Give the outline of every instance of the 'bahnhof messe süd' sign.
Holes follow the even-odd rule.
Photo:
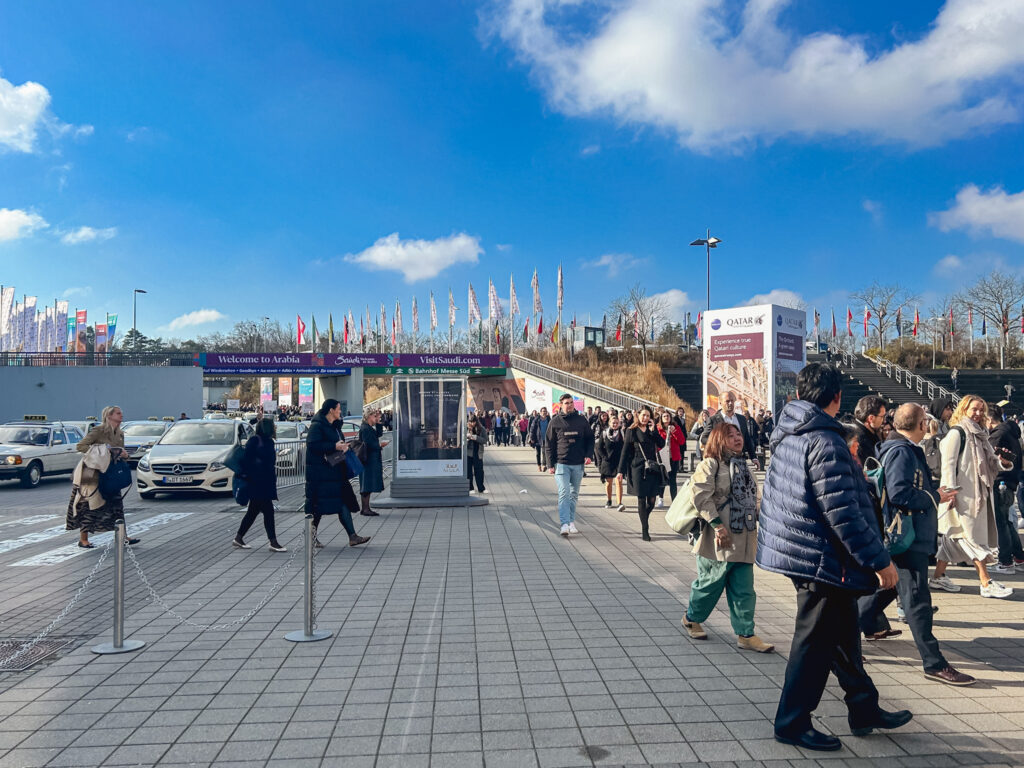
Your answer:
[[[203,369],[206,374],[240,375],[349,375],[352,368],[363,368],[366,374],[434,374],[479,375],[505,375],[509,357],[502,355],[442,354],[309,353],[195,353],[192,364]]]

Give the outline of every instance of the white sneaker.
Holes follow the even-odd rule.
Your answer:
[[[560,530],[560,534],[565,537],[569,537],[568,536],[570,532],[570,528],[568,524],[563,524]]]
[[[1014,568],[1017,573],[1024,573],[1024,561],[1014,561]]]
[[[664,506],[664,502],[662,497],[658,497],[656,504],[656,508],[663,508]]]
[[[625,505],[620,503],[617,508],[618,513],[619,512],[624,512],[626,511],[626,507]]]
[[[1004,565],[1005,564],[996,563],[988,567],[989,571],[1002,574],[1013,574],[1017,572],[1017,570],[1012,563]]]
[[[940,590],[952,593],[957,593],[961,591],[961,587],[952,582],[952,580],[947,576],[943,575],[942,577],[936,578],[929,578],[928,583],[930,588],[934,590]]]
[[[1006,598],[1013,594],[1013,590],[994,580],[991,580],[987,586],[982,586],[980,592],[982,597],[993,598]]]
[[[574,523],[575,522],[571,522],[568,526],[568,532],[571,534],[578,534],[579,532]]]

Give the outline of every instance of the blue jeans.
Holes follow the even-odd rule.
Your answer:
[[[575,522],[576,507],[584,469],[583,465],[569,465],[558,463],[555,468],[555,475],[558,491],[558,504],[560,524],[564,525]]]

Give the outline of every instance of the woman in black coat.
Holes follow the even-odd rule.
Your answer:
[[[387,444],[381,442],[378,431],[378,425],[381,415],[380,411],[371,411],[366,413],[360,428],[358,438],[366,448],[366,459],[364,463],[364,469],[360,477],[361,513],[367,516],[376,516],[380,514],[370,508],[370,494],[384,492],[384,479],[382,453],[382,447]]]
[[[360,509],[351,485],[347,463],[342,461],[333,466],[325,459],[329,455],[346,452],[349,448],[344,441],[340,430],[341,408],[339,400],[327,399],[312,420],[306,439],[305,477],[306,512],[314,514],[314,546],[323,547],[316,535],[321,518],[325,515],[337,514],[349,537],[349,546],[355,546],[368,542],[369,538],[356,535],[351,515]]]
[[[275,422],[269,418],[264,418],[256,425],[255,433],[246,443],[242,460],[242,470],[240,474],[245,481],[249,492],[249,503],[233,542],[233,546],[240,549],[252,549],[244,541],[244,537],[254,522],[258,515],[262,514],[270,550],[277,552],[287,551],[276,539],[274,512],[274,501],[278,499],[276,479]]]
[[[613,488],[617,490],[617,508],[620,513],[626,510],[622,502],[623,492],[622,476],[617,474],[624,443],[624,433],[617,415],[606,421],[604,428],[599,427],[595,440],[595,456],[602,482],[605,486],[607,497],[605,508],[611,508]],[[603,411],[602,418],[608,413]]]
[[[618,479],[626,477],[628,482],[628,492],[638,497],[638,509],[644,541],[650,541],[649,528],[649,517],[658,497],[662,494],[664,483],[657,454],[666,444],[655,428],[652,408],[644,404],[639,409],[631,427],[625,430],[624,442],[618,468]]]

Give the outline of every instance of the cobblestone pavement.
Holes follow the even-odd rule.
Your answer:
[[[106,564],[82,604],[54,634],[81,639],[68,653],[21,673],[0,673],[0,768],[11,766],[479,766],[562,766],[676,764],[795,766],[886,765],[901,766],[1020,765],[1024,760],[1024,634],[1024,578],[1005,579],[1020,590],[1011,601],[984,600],[967,569],[950,569],[963,592],[938,595],[937,635],[954,664],[981,678],[977,686],[959,690],[924,680],[910,635],[865,647],[869,667],[887,707],[912,709],[916,720],[896,733],[850,737],[839,690],[830,687],[819,709],[820,725],[843,737],[844,750],[824,756],[775,743],[771,727],[791,632],[794,601],[789,581],[757,571],[758,633],[780,649],[776,655],[739,652],[723,609],[708,621],[709,641],[691,642],[679,625],[695,568],[689,549],[656,512],[653,543],[641,542],[636,514],[605,509],[597,478],[586,478],[577,522],[582,533],[567,540],[558,535],[553,477],[538,473],[526,448],[491,448],[486,455],[489,507],[389,511],[376,518],[356,517],[359,532],[374,537],[365,547],[350,548],[338,521],[323,522],[321,537],[328,546],[317,556],[318,625],[335,633],[323,643],[289,644],[282,635],[302,627],[302,576],[297,557],[279,593],[252,618],[229,629],[202,631],[179,623],[150,601],[129,564],[126,636],[147,641],[146,648],[131,654],[97,657],[88,648],[110,639],[110,567]],[[158,592],[175,611],[199,624],[225,623],[243,616],[259,602],[291,556],[267,552],[259,522],[249,535],[252,551],[233,550],[229,543],[240,513],[224,498],[129,503],[130,527],[172,513],[191,513],[148,529],[136,557]],[[54,480],[34,491],[0,486],[0,620],[4,637],[36,633],[65,605],[95,561],[96,551],[61,559],[74,534],[23,538],[61,525],[68,483]],[[301,547],[302,515],[279,514],[280,539],[293,549]],[[295,508],[300,490],[286,493],[281,506]]]

